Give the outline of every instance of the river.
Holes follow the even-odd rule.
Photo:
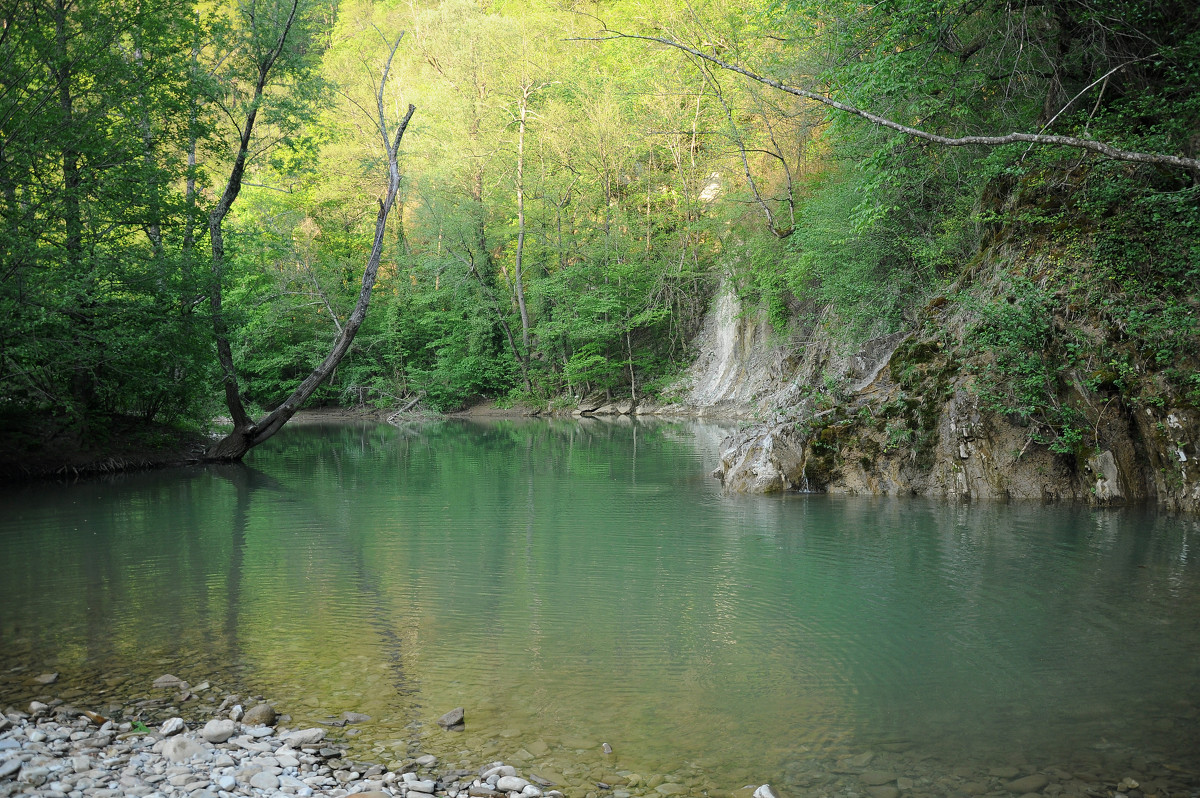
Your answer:
[[[638,772],[716,792],[767,781],[795,795],[835,783],[839,766],[861,757],[928,771],[932,793],[937,773],[1021,766],[1124,776],[1131,769],[1195,767],[1200,703],[1200,522],[1145,510],[794,495],[767,497],[725,496],[710,472],[724,428],[696,422],[638,424],[627,419],[442,421],[411,425],[319,424],[287,428],[237,466],[206,466],[5,488],[0,495],[0,705],[20,705],[39,695],[107,709],[151,692],[150,681],[164,673],[214,685],[200,700],[219,701],[227,690],[265,695],[298,724],[311,725],[353,710],[373,719],[345,730],[361,760],[390,762],[423,750],[466,764],[514,758],[582,790],[599,775]],[[434,719],[458,705],[466,709],[465,731],[443,732]],[[43,671],[61,674],[49,688],[30,684]]]

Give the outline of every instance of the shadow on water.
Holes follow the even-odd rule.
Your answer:
[[[560,420],[449,421],[411,426],[341,425],[285,430],[238,466],[200,468],[0,494],[0,560],[12,564],[0,586],[0,704],[51,694],[30,684],[30,673],[60,670],[65,699],[141,697],[162,671],[272,698],[299,723],[319,723],[350,709],[376,718],[356,729],[364,757],[391,761],[420,748],[442,757],[488,760],[532,751],[540,768],[575,767],[581,784],[599,768],[694,775],[697,790],[775,779],[799,789],[863,751],[988,768],[1014,759],[1066,768],[1141,756],[1177,764],[1197,748],[1200,576],[1194,555],[1199,522],[1140,511],[817,496],[728,497],[708,475],[723,430],[702,425]],[[467,730],[451,737],[432,720],[455,705],[467,707]],[[600,740],[619,751],[606,760]]]

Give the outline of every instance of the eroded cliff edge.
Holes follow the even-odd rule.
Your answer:
[[[993,224],[984,233],[978,255],[945,290],[928,301],[904,331],[863,342],[839,343],[837,321],[829,318],[799,335],[779,336],[752,360],[733,362],[705,350],[691,379],[689,400],[704,399],[695,386],[721,385],[715,374],[740,375],[725,382],[771,387],[748,394],[725,389],[759,419],[723,441],[718,476],[731,492],[818,490],[834,493],[992,499],[1076,500],[1098,505],[1147,502],[1175,511],[1200,512],[1200,376],[1196,252],[1183,252],[1178,259],[1137,258],[1162,246],[1138,240],[1158,234],[1151,228],[1091,226],[1067,214],[1029,213],[1029,209],[1070,209],[1072,184],[1061,180],[1003,187],[992,195]]]

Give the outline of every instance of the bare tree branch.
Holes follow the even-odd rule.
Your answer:
[[[619,39],[629,39],[655,42],[690,54],[723,69],[740,74],[752,80],[792,95],[817,102],[842,112],[857,116],[881,127],[945,146],[998,146],[1016,143],[1062,146],[1092,151],[1116,160],[1178,167],[1200,174],[1200,160],[1173,155],[1124,150],[1103,142],[1069,136],[1036,134],[1015,132],[1000,136],[978,136],[948,137],[905,125],[841,102],[819,93],[786,84],[776,79],[756,73],[739,65],[730,63],[683,43],[661,37],[624,33],[605,28],[602,36],[576,38],[583,41],[607,41]]]

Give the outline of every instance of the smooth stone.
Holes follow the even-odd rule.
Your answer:
[[[543,740],[539,739],[531,743],[527,747],[527,749],[533,756],[538,757],[543,756],[549,752],[549,745]]]
[[[273,752],[274,748],[270,743],[262,742],[256,742],[251,738],[246,736],[242,736],[231,740],[235,745],[243,749],[254,752],[263,753]]]
[[[869,770],[861,774],[860,778],[863,783],[868,786],[881,786],[895,781],[897,777],[893,774],[885,771],[875,771]]]
[[[164,757],[173,762],[183,762],[197,755],[204,755],[208,750],[194,740],[180,736],[168,738],[163,744],[161,752]]]
[[[274,775],[266,771],[261,771],[252,775],[249,781],[250,786],[254,788],[266,790],[276,790],[279,786],[279,779]]]
[[[850,759],[850,766],[862,768],[869,766],[875,757],[875,753],[869,751],[855,756]]]
[[[1045,775],[1039,774],[1035,774],[1016,779],[1007,783],[1004,787],[1010,792],[1020,795],[1039,792],[1049,784],[1049,780]]]
[[[480,785],[472,785],[467,789],[467,794],[473,798],[494,798],[500,794],[488,786]]]
[[[531,783],[523,778],[513,775],[500,776],[496,784],[496,789],[503,792],[520,792]]]
[[[0,779],[6,778],[16,773],[21,769],[23,762],[17,756],[0,762]]]
[[[493,776],[499,777],[508,776],[516,776],[517,772],[514,767],[507,765],[497,765],[486,770],[481,774],[481,778],[487,779]]]
[[[408,781],[407,785],[410,791],[414,791],[427,794],[433,794],[436,788],[436,782],[429,780],[417,780],[413,781]]]
[[[32,715],[36,715],[46,711],[49,709],[49,705],[36,700],[30,702],[28,709],[28,714]]]
[[[1020,775],[1020,771],[1016,767],[1006,766],[998,766],[990,769],[988,773],[990,776],[1003,779],[1014,779]]]
[[[226,742],[233,735],[236,730],[236,724],[233,720],[225,719],[212,719],[207,722],[200,733],[205,740],[211,743],[221,743]]]
[[[763,784],[756,789],[753,793],[753,798],[778,798],[777,794],[774,791],[769,784]]]
[[[417,757],[415,761],[417,765],[425,767],[433,766],[437,761],[436,755],[426,754],[419,757]]]
[[[461,706],[446,713],[437,720],[437,724],[447,729],[463,724],[465,716],[465,710]]]
[[[898,798],[900,794],[899,789],[892,784],[882,785],[868,787],[868,793],[874,798]]]
[[[659,794],[668,796],[680,794],[687,791],[685,786],[681,784],[673,782],[666,782],[660,784],[654,788]]]
[[[28,739],[32,742],[38,743],[43,742],[48,739],[48,735],[44,732],[40,730],[35,730],[28,733]]]
[[[532,784],[527,784],[525,788],[521,791],[521,795],[525,798],[542,798],[543,794],[542,790]]]
[[[59,674],[57,673],[44,673],[34,678],[34,682],[45,685],[53,684],[58,680]]]
[[[263,725],[247,728],[245,731],[245,735],[254,739],[258,739],[272,736],[275,732],[271,727]]]
[[[155,679],[152,685],[155,688],[177,688],[184,684],[183,680],[171,674],[165,674]]]
[[[341,717],[346,723],[350,724],[367,722],[371,720],[371,716],[365,714],[346,711],[348,712],[343,712]]]
[[[277,714],[274,708],[270,704],[262,703],[245,711],[241,721],[248,726],[274,726],[277,719]]]
[[[159,732],[162,736],[167,737],[181,733],[187,728],[182,718],[176,717],[172,717],[165,721],[159,728]]]
[[[241,704],[235,704],[230,711],[229,715],[230,719],[236,722],[242,720],[245,714],[244,709]]]
[[[313,746],[317,745],[323,741],[325,736],[325,729],[313,728],[292,731],[282,735],[280,739],[291,747]]]
[[[237,782],[234,776],[227,774],[220,777],[216,782],[219,789],[226,791],[231,791],[235,789]]]

